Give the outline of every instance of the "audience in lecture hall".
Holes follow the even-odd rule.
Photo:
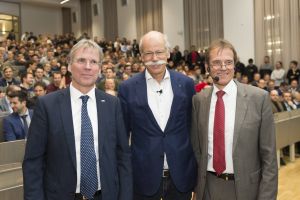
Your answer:
[[[7,113],[13,113],[8,116],[16,115],[12,108],[10,101],[9,93],[20,90],[27,93],[26,106],[30,114],[35,108],[35,105],[38,98],[48,93],[66,88],[71,83],[72,75],[68,68],[68,54],[73,45],[78,41],[73,34],[58,35],[54,36],[50,35],[41,35],[37,37],[31,32],[19,42],[10,40],[0,41],[0,88],[2,92],[0,96],[0,112]],[[263,62],[255,61],[250,57],[247,67],[241,62],[239,62],[239,70],[234,79],[245,84],[250,84],[261,88],[269,92],[273,113],[275,113],[300,109],[300,88],[299,84],[300,76],[300,72],[298,61],[294,60],[290,61],[289,65],[289,69],[285,69],[281,61],[274,63],[275,68],[273,68],[273,62],[269,56],[265,56]],[[104,39],[96,39],[98,44],[104,51],[104,57],[101,68],[96,84],[98,88],[111,95],[118,96],[119,85],[126,80],[133,78],[140,72],[145,71],[145,66],[141,60],[141,53],[138,47],[139,45],[135,38],[132,42],[126,38],[117,37],[115,41],[107,41]],[[206,72],[204,64],[204,51],[194,46],[190,50],[184,50],[185,54],[182,55],[178,45],[174,45],[170,52],[170,56],[168,59],[168,70],[177,71],[193,79],[196,91],[199,92],[205,88],[212,87],[213,80]],[[14,136],[3,129],[0,132],[6,135],[4,140],[16,140],[26,138],[26,133],[13,133]],[[19,127],[24,130],[24,124],[19,116]],[[8,127],[7,120],[4,119],[4,127]]]

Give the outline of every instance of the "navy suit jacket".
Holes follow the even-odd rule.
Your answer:
[[[164,157],[164,151],[166,154],[167,160],[172,179],[177,189],[182,192],[191,191],[196,184],[197,172],[197,166],[190,139],[190,132],[192,97],[195,93],[193,80],[179,73],[170,70],[171,83],[174,96],[168,121],[164,131],[161,130],[148,104],[147,95],[147,88],[145,76],[145,72],[136,75],[121,84],[119,88],[119,96],[121,101],[127,133],[131,134],[131,139],[134,188],[134,192],[146,195],[153,195],[158,191],[162,176]]]
[[[23,124],[18,113],[11,113],[11,114],[4,118],[3,121],[3,126],[4,140],[7,141],[11,141],[25,139],[25,133]],[[31,118],[32,118],[33,112],[32,110],[28,109],[30,117]]]
[[[74,134],[72,115],[70,92],[69,88],[57,91],[39,98],[29,131],[29,136],[27,142],[23,164],[24,188],[24,200],[55,200],[59,199],[70,200],[74,200],[77,182],[76,169],[75,141]],[[120,104],[117,98],[95,89],[97,105],[98,121],[98,135],[99,157],[101,189],[102,199],[107,200],[132,200],[132,180],[131,155],[128,143],[128,138],[126,134]]]

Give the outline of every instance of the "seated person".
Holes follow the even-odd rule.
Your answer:
[[[10,66],[8,65],[3,68],[3,73],[2,71],[3,76],[4,77],[0,78],[0,87],[6,87],[10,85],[18,85],[20,84],[19,81],[16,80],[13,76],[13,68]]]
[[[32,98],[28,99],[27,106],[30,109],[34,109],[34,108],[36,104],[36,100],[37,102],[38,97],[43,96],[46,94],[46,89],[47,87],[45,83],[41,81],[40,82],[36,82],[33,87],[34,89],[34,96]]]
[[[62,89],[66,87],[64,82],[62,80],[62,74],[59,72],[53,72],[52,75],[52,79],[53,77],[52,83],[50,83],[47,87],[47,94],[58,90]]]
[[[9,96],[12,92],[16,91],[20,91],[22,89],[19,86],[15,85],[10,85],[6,88],[5,95],[0,98],[0,110],[1,112],[5,112],[12,113],[13,111],[9,101]]]
[[[14,112],[3,119],[3,126],[4,140],[7,141],[11,141],[23,139],[27,138],[28,128],[30,124],[33,112],[32,110],[27,109],[27,94],[26,92],[21,90],[22,91],[16,91],[11,93],[9,97],[10,103],[12,107],[13,111]]]
[[[292,96],[291,92],[287,91],[285,92],[283,92],[283,100],[282,104],[285,111],[291,111],[297,109],[297,106],[293,103]]]
[[[281,103],[278,93],[278,91],[274,89],[270,91],[270,97],[272,105],[272,109],[273,113],[281,112],[285,110],[284,109],[282,105],[282,101]]]
[[[117,96],[117,92],[115,90],[115,80],[111,78],[107,78],[106,80],[105,78],[105,93],[112,94],[110,95]]]

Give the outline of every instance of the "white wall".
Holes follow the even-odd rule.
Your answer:
[[[181,52],[185,49],[184,40],[184,21],[183,4],[183,0],[163,0],[163,28],[163,32],[167,35],[172,48],[176,45],[179,45],[180,49]]]
[[[119,37],[125,37],[130,40],[135,39],[137,38],[136,21],[136,11],[135,0],[127,0],[127,4],[126,6],[122,6],[121,4],[121,0],[117,0],[118,21],[118,32]]]
[[[238,55],[243,63],[247,64],[249,58],[253,58],[255,63],[254,52],[254,6],[253,0],[223,0],[223,7],[224,29],[224,38],[228,40],[233,44],[237,51]]]
[[[22,3],[21,6],[21,28],[23,32],[28,31],[32,31],[35,35],[42,34],[62,34],[62,12],[60,7],[50,7],[39,5],[39,6],[26,3]]]
[[[12,15],[17,16],[19,16],[19,5],[20,4],[16,3],[0,2],[0,13]]]

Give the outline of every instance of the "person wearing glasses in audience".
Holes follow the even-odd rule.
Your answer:
[[[68,88],[54,92],[39,98],[37,102],[29,131],[23,164],[24,190],[24,200],[81,200],[85,199],[102,200],[132,200],[132,188],[131,155],[128,138],[125,129],[121,107],[118,99],[95,88],[95,83],[98,77],[102,55],[102,49],[92,40],[81,39],[71,50],[69,68],[72,74],[72,82]]]
[[[253,86],[242,84],[234,80],[234,76],[235,64],[237,60],[237,54],[235,49],[232,44],[225,40],[220,39],[213,42],[210,46],[207,53],[207,68],[214,81],[212,88],[205,89],[193,97],[192,122],[192,141],[198,164],[198,181],[195,191],[197,200],[263,200],[275,200],[277,195],[278,171],[276,156],[276,152],[275,131],[272,110],[268,92]]]
[[[195,93],[193,80],[175,71],[166,69],[167,61],[170,55],[170,45],[165,34],[155,31],[150,31],[141,38],[140,43],[140,51],[142,60],[147,69],[120,84],[118,94],[121,101],[125,122],[128,134],[131,134],[132,161],[133,169],[134,200],[190,200],[193,189],[196,183],[197,173],[196,175],[197,167],[190,139],[190,130],[192,97]]]

